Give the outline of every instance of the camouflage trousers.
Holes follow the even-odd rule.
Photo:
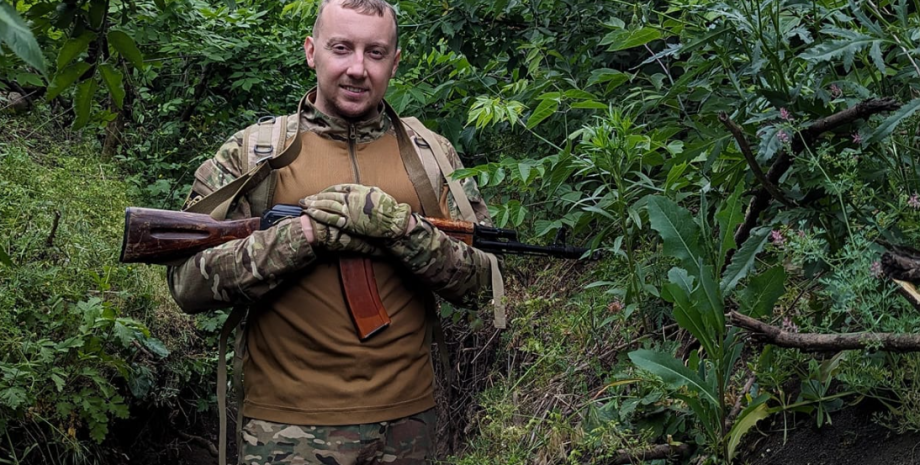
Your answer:
[[[243,426],[239,459],[239,465],[289,464],[348,465],[391,464],[398,465],[423,465],[433,463],[435,449],[437,413],[434,408],[415,415],[387,422],[342,426],[305,426],[287,425],[252,419],[247,419]]]

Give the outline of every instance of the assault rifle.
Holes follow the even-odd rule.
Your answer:
[[[302,213],[301,206],[278,204],[268,211],[260,218],[218,221],[204,214],[134,207],[127,208],[125,214],[125,228],[120,261],[126,263],[166,264],[189,257],[193,254],[229,241],[247,237],[257,230],[265,230],[284,218],[299,217]],[[448,235],[485,252],[503,254],[539,255],[570,259],[588,258],[597,260],[597,254],[588,254],[589,249],[565,244],[565,232],[561,229],[553,245],[543,246],[518,242],[517,231],[483,226],[475,223],[434,218],[423,219]]]
[[[302,216],[302,210],[300,206],[279,204],[268,211],[260,218],[218,221],[205,214],[132,207],[126,208],[124,236],[120,261],[124,263],[173,264],[201,251],[232,240],[247,237],[256,231],[270,228],[282,219]],[[448,235],[486,252],[505,254],[545,255],[562,258],[577,259],[587,256],[597,260],[597,254],[588,254],[589,249],[569,246],[564,243],[564,233],[557,236],[557,242],[546,247],[517,242],[517,233],[512,230],[482,226],[471,222],[424,218],[430,223]],[[372,266],[367,258],[342,256],[339,260],[339,269],[345,299],[359,338],[364,341],[389,326],[390,320],[378,294]]]

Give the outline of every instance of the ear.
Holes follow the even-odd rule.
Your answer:
[[[401,57],[401,49],[397,49],[395,56],[395,58],[391,72],[391,78],[394,78],[397,72],[398,67]]]
[[[309,67],[315,69],[315,44],[314,40],[311,36],[307,36],[303,44],[306,60]]]

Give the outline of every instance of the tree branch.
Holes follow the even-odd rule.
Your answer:
[[[757,162],[755,157],[748,143],[741,127],[731,120],[725,112],[720,112],[718,118],[723,124],[732,134],[738,144],[741,151],[744,157],[751,169],[754,176],[773,198],[777,199],[786,206],[791,208],[795,205],[785,197],[775,184],[768,179]]]
[[[753,339],[763,343],[767,343],[786,348],[795,348],[806,351],[825,351],[858,350],[870,348],[893,352],[909,352],[920,351],[920,334],[874,333],[824,334],[789,332],[733,311],[728,314],[732,324],[749,331]]]
[[[689,455],[691,451],[690,446],[686,444],[674,445],[658,445],[643,451],[633,452],[622,449],[618,450],[616,455],[608,461],[602,463],[606,465],[618,465],[638,463],[644,461],[658,460]]]
[[[869,99],[813,123],[796,135],[792,144],[792,153],[796,155],[815,142],[819,136],[825,132],[833,130],[859,119],[864,119],[879,113],[896,110],[902,105],[891,97],[881,99]],[[747,240],[759,217],[768,208],[772,195],[766,189],[761,188],[753,195],[743,222],[736,231],[734,238],[738,248]],[[792,157],[788,150],[782,150],[777,156],[766,175],[766,179],[776,185],[792,164]]]

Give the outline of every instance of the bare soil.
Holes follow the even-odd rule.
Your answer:
[[[818,428],[813,417],[802,416],[794,422],[790,417],[789,430],[784,443],[783,417],[779,416],[767,427],[761,425],[761,432],[766,434],[750,442],[751,451],[745,462],[754,465],[905,465],[920,464],[920,433],[896,434],[890,430],[872,421],[872,414],[883,409],[877,403],[865,401],[855,406],[832,414],[832,424]]]

